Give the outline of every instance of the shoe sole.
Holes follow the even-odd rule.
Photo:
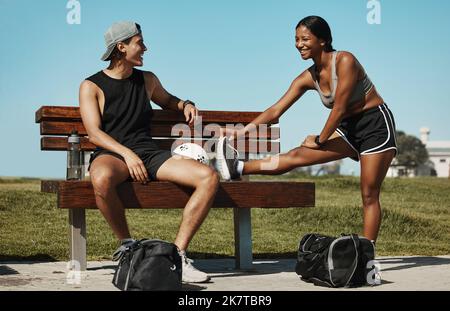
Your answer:
[[[221,137],[218,142],[217,153],[218,156],[217,159],[219,162],[219,168],[223,179],[227,180],[231,180],[231,176],[226,162],[226,156],[224,153],[223,146],[224,144],[223,143],[225,139],[225,137]]]
[[[186,284],[199,283],[205,283],[210,281],[211,279],[209,276],[207,279],[199,281],[188,281],[182,280],[182,284]]]

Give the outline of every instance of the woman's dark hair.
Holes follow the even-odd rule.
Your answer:
[[[305,26],[312,33],[317,37],[325,41],[325,51],[328,52],[334,51],[332,44],[332,39],[331,30],[327,22],[322,18],[318,16],[309,16],[304,18],[297,24],[296,29],[297,29],[301,26]]]
[[[106,61],[111,61],[114,59],[121,59],[124,55],[124,53],[120,52],[117,48],[117,44],[116,46]],[[124,44],[129,44],[132,38],[133,37],[130,37],[120,42],[126,43]],[[136,23],[136,26],[140,34],[142,33],[140,25]]]

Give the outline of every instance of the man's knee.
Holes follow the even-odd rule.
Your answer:
[[[213,169],[209,167],[205,167],[200,170],[200,171],[197,178],[197,186],[205,186],[214,190],[218,188],[220,178],[217,172]]]
[[[111,170],[103,169],[101,170],[97,170],[91,173],[91,180],[94,190],[95,195],[100,197],[105,198],[108,193],[112,189],[117,185],[114,181],[114,175]]]

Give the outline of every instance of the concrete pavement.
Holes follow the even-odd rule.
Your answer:
[[[450,291],[450,255],[431,257],[420,256],[398,257],[381,257],[377,259],[381,266],[381,284],[376,286],[346,289],[331,289],[320,287],[301,281],[294,271],[295,259],[265,260],[254,260],[254,268],[250,271],[234,271],[234,259],[217,259],[195,260],[195,266],[211,275],[212,279],[210,283],[182,285],[184,290],[225,291],[320,291],[328,290],[363,291],[429,291]],[[109,261],[93,261],[88,263],[88,270],[80,275],[67,272],[67,262],[0,262],[0,291],[112,291],[117,290],[111,283],[116,263]]]

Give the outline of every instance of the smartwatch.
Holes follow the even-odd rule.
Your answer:
[[[325,143],[321,143],[319,139],[320,137],[320,135],[317,135],[315,139],[315,143],[320,147],[318,148],[322,148],[324,144]]]
[[[183,110],[184,110],[186,106],[190,104],[191,105],[195,107],[195,105],[192,101],[188,100],[185,100],[183,103]]]

